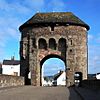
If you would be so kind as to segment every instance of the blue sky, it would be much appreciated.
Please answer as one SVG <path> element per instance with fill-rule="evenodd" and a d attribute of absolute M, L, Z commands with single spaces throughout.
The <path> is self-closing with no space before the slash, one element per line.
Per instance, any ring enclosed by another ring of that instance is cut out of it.
<path fill-rule="evenodd" d="M 44 62 L 42 67 L 43 75 L 44 76 L 49 76 L 57 74 L 60 70 L 63 71 L 65 70 L 65 65 L 63 61 L 61 59 L 57 58 L 50 58 Z M 52 61 L 52 65 L 51 63 Z"/>
<path fill-rule="evenodd" d="M 21 24 L 22 24 L 35 14 L 37 12 L 58 12 L 62 11 L 67 12 L 72 12 L 81 19 L 85 22 L 90 26 L 90 30 L 88 32 L 88 48 L 89 54 L 88 59 L 89 57 L 89 73 L 93 73 L 100 72 L 100 34 L 100 20 L 99 22 L 100 15 L 99 10 L 100 12 L 100 5 L 99 7 L 100 1 L 100 0 L 0 0 L 0 61 L 2 62 L 3 59 L 10 59 L 14 54 L 16 59 L 19 59 L 19 49 L 20 33 L 18 29 Z"/>

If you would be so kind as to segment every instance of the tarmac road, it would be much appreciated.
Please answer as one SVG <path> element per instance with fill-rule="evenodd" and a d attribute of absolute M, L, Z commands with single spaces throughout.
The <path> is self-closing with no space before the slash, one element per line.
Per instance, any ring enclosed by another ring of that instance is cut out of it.
<path fill-rule="evenodd" d="M 25 86 L 21 87 L 15 88 L 1 89 L 0 92 L 0 100 L 81 100 L 81 99 L 78 95 L 72 88 L 62 87 L 40 87 L 28 86 Z"/>

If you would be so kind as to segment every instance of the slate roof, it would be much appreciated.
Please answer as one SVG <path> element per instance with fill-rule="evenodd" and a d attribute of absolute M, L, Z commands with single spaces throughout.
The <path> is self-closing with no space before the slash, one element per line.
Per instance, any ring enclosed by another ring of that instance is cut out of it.
<path fill-rule="evenodd" d="M 3 65 L 16 65 L 20 64 L 20 61 L 18 60 L 3 60 Z"/>
<path fill-rule="evenodd" d="M 77 25 L 82 26 L 87 28 L 87 30 L 89 30 L 89 26 L 85 23 L 72 13 L 70 12 L 53 12 L 49 13 L 36 13 L 35 15 L 22 25 L 21 25 L 19 29 L 21 31 L 23 28 L 34 25 L 38 24 L 36 25 L 43 24 L 41 25 L 46 24 L 50 24 L 50 23 L 54 24 L 59 23 L 57 24 L 62 24 Z"/>
<path fill-rule="evenodd" d="M 54 75 L 54 80 L 57 80 L 59 77 L 63 72 L 64 71 L 60 71 L 60 72 Z"/>

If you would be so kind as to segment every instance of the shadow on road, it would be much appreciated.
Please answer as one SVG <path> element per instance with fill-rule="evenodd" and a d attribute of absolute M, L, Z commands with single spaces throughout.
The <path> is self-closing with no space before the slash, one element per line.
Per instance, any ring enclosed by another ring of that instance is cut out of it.
<path fill-rule="evenodd" d="M 70 95 L 69 93 L 69 100 L 82 100 L 82 98 L 75 92 L 74 87 L 73 85 L 72 87 L 68 87 Z"/>

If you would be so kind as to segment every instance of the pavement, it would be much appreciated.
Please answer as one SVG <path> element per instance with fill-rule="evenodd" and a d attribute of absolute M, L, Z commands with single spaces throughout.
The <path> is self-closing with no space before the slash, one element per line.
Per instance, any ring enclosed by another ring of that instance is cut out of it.
<path fill-rule="evenodd" d="M 80 87 L 73 87 L 75 91 L 76 91 L 79 96 L 80 94 L 81 99 L 84 100 L 100 100 L 100 89 L 92 89 Z"/>

